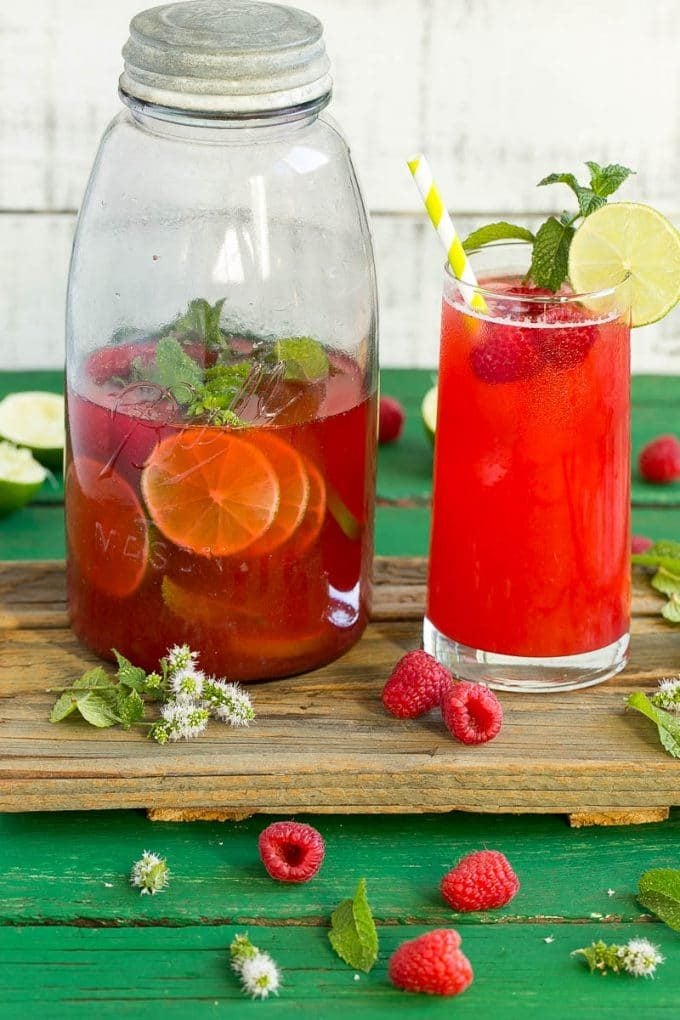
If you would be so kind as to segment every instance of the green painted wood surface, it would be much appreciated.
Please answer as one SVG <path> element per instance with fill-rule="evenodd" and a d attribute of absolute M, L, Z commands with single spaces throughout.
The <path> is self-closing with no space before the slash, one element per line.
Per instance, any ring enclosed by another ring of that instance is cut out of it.
<path fill-rule="evenodd" d="M 386 977 L 387 959 L 400 942 L 423 933 L 423 926 L 389 926 L 380 929 L 381 957 L 371 973 L 356 975 L 332 953 L 324 927 L 250 927 L 249 936 L 273 956 L 282 969 L 285 983 L 279 996 L 258 1004 L 245 999 L 228 964 L 228 943 L 243 927 L 141 928 L 97 930 L 78 928 L 7 928 L 0 931 L 0 984 L 3 1020 L 41 1015 L 53 1020 L 75 1017 L 170 1017 L 238 1016 L 386 1018 L 390 1016 L 484 1018 L 495 1016 L 510 1020 L 528 1017 L 562 1020 L 573 1017 L 612 1020 L 676 1016 L 680 994 L 680 968 L 668 965 L 654 982 L 623 977 L 591 975 L 569 952 L 600 936 L 599 924 L 562 925 L 551 923 L 523 926 L 466 925 L 461 947 L 472 963 L 476 978 L 466 992 L 454 1000 L 405 993 L 392 987 Z M 659 925 L 611 925 L 606 932 L 612 940 L 625 941 L 639 931 L 651 937 L 670 958 L 677 952 L 674 935 Z"/>
<path fill-rule="evenodd" d="M 294 887 L 272 882 L 265 874 L 255 848 L 263 819 L 231 823 L 157 824 L 134 812 L 0 817 L 0 1015 L 5 1018 L 41 1012 L 55 1018 L 86 1015 L 88 1009 L 104 1016 L 150 1016 L 157 1007 L 170 1017 L 198 1017 L 227 1004 L 230 1016 L 264 1008 L 279 1016 L 387 1016 L 388 1011 L 410 1016 L 439 1015 L 523 1017 L 621 1017 L 634 1001 L 636 1018 L 671 1017 L 680 1000 L 680 936 L 644 913 L 635 900 L 635 885 L 643 869 L 677 865 L 680 811 L 666 824 L 571 831 L 562 818 L 466 815 L 367 818 L 322 816 L 307 819 L 323 832 L 328 847 L 322 871 L 311 883 Z M 385 979 L 388 956 L 400 942 L 434 927 L 454 925 L 459 930 L 476 975 L 473 986 L 455 1002 L 397 993 Z M 437 889 L 441 876 L 460 855 L 482 847 L 501 848 L 513 862 L 521 881 L 520 893 L 506 909 L 483 914 L 456 915 L 443 905 Z M 359 979 L 328 949 L 327 928 L 330 912 L 364 875 L 380 932 L 381 954 L 375 970 Z M 598 938 L 622 942 L 636 935 L 650 938 L 668 958 L 655 981 L 592 976 L 569 952 Z M 283 966 L 286 981 L 280 997 L 257 1007 L 244 1000 L 226 962 L 228 945 L 235 932 L 245 930 Z M 127 884 L 130 865 L 146 847 L 166 855 L 174 877 L 167 892 L 144 898 Z"/>
<path fill-rule="evenodd" d="M 522 884 L 513 903 L 482 918 L 490 924 L 515 918 L 536 922 L 548 916 L 582 922 L 595 913 L 614 921 L 634 922 L 644 913 L 635 900 L 636 881 L 649 868 L 679 866 L 680 813 L 678 809 L 667 822 L 646 825 L 570 829 L 563 816 L 486 816 L 461 813 L 415 816 L 314 816 L 306 819 L 322 832 L 328 848 L 322 870 L 312 882 L 299 886 L 274 883 L 266 874 L 257 855 L 257 837 L 272 818 L 254 817 L 243 822 L 155 823 L 138 812 L 118 812 L 0 815 L 0 924 L 86 921 L 113 924 L 160 922 L 172 925 L 278 922 L 290 919 L 311 925 L 327 917 L 340 899 L 351 894 L 360 876 L 366 877 L 375 917 L 383 923 L 470 924 L 472 915 L 456 915 L 440 900 L 438 882 L 462 855 L 486 847 L 502 850 L 513 863 Z M 168 892 L 153 897 L 142 897 L 128 885 L 129 868 L 145 848 L 167 857 L 174 877 Z M 677 949 L 680 966 L 680 934 Z"/>

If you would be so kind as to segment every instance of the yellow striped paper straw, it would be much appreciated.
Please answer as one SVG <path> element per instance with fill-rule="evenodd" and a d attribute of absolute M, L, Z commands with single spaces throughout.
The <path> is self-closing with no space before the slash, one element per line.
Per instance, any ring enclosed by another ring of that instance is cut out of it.
<path fill-rule="evenodd" d="M 428 162 L 423 154 L 418 154 L 407 160 L 407 164 L 423 200 L 430 219 L 447 253 L 448 261 L 456 277 L 474 288 L 479 286 L 457 232 L 434 181 Z M 463 286 L 461 292 L 467 304 L 481 312 L 487 312 L 488 308 L 481 294 L 476 291 L 472 294 Z"/>

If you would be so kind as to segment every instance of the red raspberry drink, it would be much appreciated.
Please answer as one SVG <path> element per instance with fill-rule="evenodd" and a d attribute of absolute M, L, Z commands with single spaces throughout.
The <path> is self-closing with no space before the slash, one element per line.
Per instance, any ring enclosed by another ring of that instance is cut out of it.
<path fill-rule="evenodd" d="M 154 344 L 146 342 L 105 347 L 90 355 L 68 393 L 69 441 L 66 480 L 69 605 L 74 632 L 90 647 L 107 658 L 113 647 L 142 667 L 154 668 L 169 646 L 186 642 L 199 651 L 202 668 L 234 680 L 253 680 L 305 672 L 335 658 L 357 641 L 367 622 L 372 536 L 372 498 L 375 462 L 376 398 L 365 390 L 359 366 L 348 356 L 331 353 L 326 375 L 316 380 L 287 379 L 276 365 L 264 360 L 255 378 L 248 344 L 233 343 L 245 371 L 236 375 L 238 422 L 215 424 L 215 415 L 194 404 L 196 415 L 189 416 L 191 394 L 201 391 L 206 406 L 234 365 L 233 350 L 222 377 L 213 376 L 213 391 L 207 390 L 199 377 L 210 378 L 210 360 L 196 345 L 182 343 L 183 354 L 195 363 L 195 370 L 173 348 L 173 356 L 197 382 L 166 386 L 132 376 L 153 376 Z"/>
<path fill-rule="evenodd" d="M 488 311 L 473 312 L 463 298 L 458 282 L 447 271 L 443 304 L 428 598 L 424 647 L 459 676 L 509 690 L 571 689 L 597 683 L 624 668 L 628 644 L 630 591 L 630 433 L 628 284 L 594 295 L 577 297 L 565 290 L 555 295 L 526 284 L 523 275 L 497 269 L 490 275 L 478 275 Z"/>

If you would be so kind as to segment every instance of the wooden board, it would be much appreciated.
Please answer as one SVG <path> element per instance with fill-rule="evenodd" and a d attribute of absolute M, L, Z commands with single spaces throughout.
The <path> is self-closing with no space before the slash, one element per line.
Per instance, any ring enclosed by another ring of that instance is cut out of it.
<path fill-rule="evenodd" d="M 2 564 L 0 570 L 0 811 L 95 809 L 131 807 L 180 810 L 203 808 L 229 813 L 390 813 L 426 811 L 628 813 L 680 805 L 680 765 L 660 748 L 652 724 L 623 707 L 624 696 L 635 688 L 652 689 L 660 677 L 680 671 L 680 635 L 658 617 L 659 601 L 642 580 L 636 586 L 631 664 L 622 675 L 597 688 L 551 695 L 502 694 L 506 722 L 498 739 L 485 746 L 469 748 L 453 741 L 435 714 L 423 720 L 399 721 L 385 714 L 378 695 L 396 659 L 419 644 L 424 595 L 424 560 L 378 559 L 376 569 L 374 618 L 361 642 L 340 661 L 305 676 L 259 685 L 253 690 L 258 719 L 250 730 L 238 731 L 215 726 L 198 742 L 160 748 L 136 733 L 94 730 L 74 719 L 53 727 L 47 720 L 55 695 L 47 689 L 64 685 L 97 660 L 77 643 L 67 624 L 62 562 Z"/>

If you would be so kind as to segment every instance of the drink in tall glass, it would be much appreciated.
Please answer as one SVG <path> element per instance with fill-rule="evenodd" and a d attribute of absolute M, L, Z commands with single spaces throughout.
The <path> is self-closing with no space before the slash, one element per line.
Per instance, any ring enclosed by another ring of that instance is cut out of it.
<path fill-rule="evenodd" d="M 569 689 L 599 682 L 624 667 L 628 643 L 630 591 L 630 424 L 628 288 L 626 282 L 596 295 L 573 296 L 566 288 L 555 295 L 527 284 L 524 269 L 512 269 L 522 245 L 504 245 L 491 255 L 496 265 L 477 267 L 479 286 L 487 307 L 483 313 L 469 308 L 470 291 L 447 271 L 443 302 L 433 504 L 425 646 L 461 676 L 505 689 L 536 690 Z"/>

